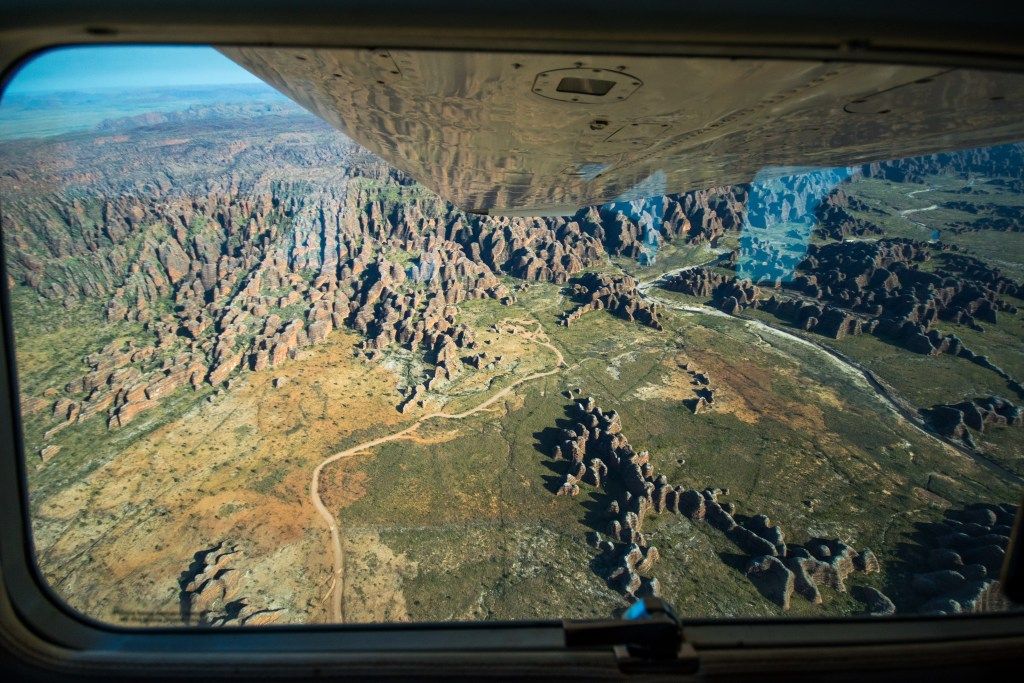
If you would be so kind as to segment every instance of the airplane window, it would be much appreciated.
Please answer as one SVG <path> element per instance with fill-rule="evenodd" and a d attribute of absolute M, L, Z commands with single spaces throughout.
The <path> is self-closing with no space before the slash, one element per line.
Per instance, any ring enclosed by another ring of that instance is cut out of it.
<path fill-rule="evenodd" d="M 1018 82 L 891 67 L 702 60 L 678 70 L 609 57 L 593 67 L 622 73 L 635 91 L 619 104 L 529 99 L 536 74 L 580 65 L 558 56 L 515 56 L 489 74 L 439 85 L 443 106 L 415 90 L 431 72 L 417 53 L 229 50 L 200 47 L 79 47 L 45 52 L 18 71 L 0 100 L 0 210 L 36 563 L 47 583 L 73 608 L 100 621 L 127 626 L 203 626 L 610 617 L 646 595 L 662 596 L 684 617 L 948 615 L 1010 609 L 997 582 L 1024 478 L 1024 152 Z M 475 162 L 468 150 L 502 79 L 516 99 L 480 145 L 503 163 Z M 916 117 L 931 89 L 970 96 L 970 121 Z M 557 91 L 615 97 L 619 82 L 566 77 Z M 704 90 L 656 112 L 658 73 L 672 93 L 693 83 Z M 511 121 L 553 132 L 551 142 L 510 133 Z M 698 75 L 753 85 L 710 92 Z"/>

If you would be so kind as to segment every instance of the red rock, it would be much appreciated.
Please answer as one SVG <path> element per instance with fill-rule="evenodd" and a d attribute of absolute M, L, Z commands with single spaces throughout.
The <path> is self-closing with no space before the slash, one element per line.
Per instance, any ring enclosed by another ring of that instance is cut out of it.
<path fill-rule="evenodd" d="M 229 375 L 240 365 L 242 357 L 242 353 L 238 352 L 227 357 L 212 368 L 209 374 L 208 379 L 212 385 L 216 385 L 226 380 Z"/>
<path fill-rule="evenodd" d="M 112 417 L 108 425 L 110 427 L 122 427 L 128 424 L 132 421 L 142 412 L 156 406 L 157 402 L 153 400 L 143 399 L 144 400 L 122 404 Z"/>
<path fill-rule="evenodd" d="M 43 463 L 48 461 L 58 454 L 61 449 L 60 445 L 51 444 L 51 445 L 46 446 L 39 451 L 39 455 Z"/>
<path fill-rule="evenodd" d="M 324 340 L 332 330 L 332 322 L 328 319 L 314 321 L 309 327 L 308 332 L 309 342 L 314 344 Z"/>

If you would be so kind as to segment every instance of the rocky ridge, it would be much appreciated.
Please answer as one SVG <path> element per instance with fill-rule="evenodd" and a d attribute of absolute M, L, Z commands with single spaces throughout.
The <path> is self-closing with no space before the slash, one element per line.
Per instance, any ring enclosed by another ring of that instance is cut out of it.
<path fill-rule="evenodd" d="M 942 321 L 968 326 L 983 333 L 985 324 L 997 324 L 999 315 L 1017 315 L 1018 308 L 1003 297 L 1019 297 L 1024 291 L 1021 285 L 978 259 L 931 245 L 900 238 L 886 238 L 869 242 L 842 242 L 811 246 L 789 279 L 754 283 L 705 266 L 664 277 L 660 284 L 666 289 L 709 299 L 718 308 L 735 316 L 747 308 L 761 309 L 802 329 L 835 339 L 865 333 L 873 334 L 915 353 L 935 355 L 944 353 L 966 359 L 1001 376 L 1013 392 L 1023 394 L 1020 383 L 986 356 L 971 350 L 958 336 L 936 329 Z M 925 271 L 919 265 L 931 262 L 937 249 L 936 266 Z"/>
<path fill-rule="evenodd" d="M 817 238 L 841 241 L 851 238 L 860 238 L 876 236 L 884 233 L 883 228 L 867 220 L 855 216 L 849 211 L 870 212 L 872 208 L 855 197 L 849 197 L 842 187 L 837 187 L 824 198 L 814 210 L 815 224 L 813 233 Z"/>
<path fill-rule="evenodd" d="M 869 549 L 858 552 L 838 539 L 813 538 L 802 545 L 787 544 L 784 532 L 764 515 L 745 518 L 735 516 L 735 505 L 718 499 L 729 492 L 711 487 L 700 491 L 670 484 L 664 475 L 656 475 L 649 451 L 636 451 L 622 431 L 621 417 L 614 411 L 605 412 L 588 396 L 568 407 L 566 411 L 575 424 L 560 431 L 560 442 L 552 448 L 552 459 L 565 462 L 564 474 L 557 484 L 556 495 L 578 496 L 585 485 L 605 492 L 608 501 L 606 539 L 598 528 L 589 534 L 589 543 L 601 553 L 594 563 L 602 577 L 628 599 L 660 592 L 660 582 L 651 572 L 661 555 L 656 546 L 650 544 L 642 528 L 648 515 L 666 512 L 687 516 L 693 523 L 704 522 L 726 535 L 729 540 L 749 556 L 745 574 L 767 598 L 786 611 L 794 593 L 815 604 L 823 601 L 819 584 L 844 593 L 847 580 L 853 572 L 879 572 L 879 561 Z"/>
<path fill-rule="evenodd" d="M 570 291 L 573 300 L 580 302 L 578 307 L 566 313 L 559 322 L 568 327 L 585 314 L 597 310 L 606 310 L 613 314 L 630 322 L 635 321 L 659 331 L 663 328 L 658 320 L 659 305 L 646 299 L 638 288 L 637 280 L 628 275 L 617 276 L 605 274 L 588 273 L 576 280 Z"/>
<path fill-rule="evenodd" d="M 976 448 L 970 429 L 982 434 L 988 427 L 1024 426 L 1024 409 L 1001 397 L 989 396 L 952 404 L 940 404 L 920 411 L 938 434 L 962 440 L 969 448 Z"/>
<path fill-rule="evenodd" d="M 999 576 L 1017 509 L 1011 504 L 976 503 L 947 512 L 944 519 L 938 522 L 918 523 L 914 537 L 916 543 L 907 547 L 906 553 L 907 577 L 910 587 L 905 599 L 916 613 L 949 614 L 1007 609 L 1008 605 L 1000 590 Z"/>

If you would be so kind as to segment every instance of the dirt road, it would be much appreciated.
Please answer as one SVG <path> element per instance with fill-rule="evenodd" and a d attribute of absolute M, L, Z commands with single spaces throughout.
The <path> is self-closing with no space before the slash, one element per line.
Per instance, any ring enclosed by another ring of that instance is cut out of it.
<path fill-rule="evenodd" d="M 333 454 L 321 462 L 313 472 L 310 488 L 310 498 L 318 513 L 329 526 L 333 561 L 333 576 L 329 591 L 331 606 L 331 617 L 334 622 L 344 622 L 344 551 L 341 541 L 338 521 L 323 503 L 319 491 L 320 476 L 325 467 L 338 460 L 353 456 L 385 443 L 401 439 L 409 435 L 425 422 L 435 419 L 464 419 L 484 410 L 502 399 L 523 384 L 555 374 L 565 365 L 563 354 L 549 342 L 539 323 L 537 329 L 520 331 L 528 339 L 551 350 L 557 356 L 554 369 L 531 374 L 516 381 L 475 406 L 460 413 L 435 412 L 423 416 L 407 427 L 399 431 L 361 443 Z M 504 321 L 498 325 L 517 325 L 526 321 Z"/>

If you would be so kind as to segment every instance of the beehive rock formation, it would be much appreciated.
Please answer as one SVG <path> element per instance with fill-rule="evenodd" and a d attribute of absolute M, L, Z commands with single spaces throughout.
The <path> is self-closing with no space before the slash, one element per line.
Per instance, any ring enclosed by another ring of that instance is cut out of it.
<path fill-rule="evenodd" d="M 945 614 L 1006 609 L 1008 603 L 1001 593 L 998 580 L 1017 508 L 1009 504 L 979 503 L 948 511 L 942 521 L 917 524 L 917 543 L 908 547 L 905 555 L 910 570 L 907 577 L 911 589 L 906 598 L 914 612 Z"/>
<path fill-rule="evenodd" d="M 565 314 L 560 322 L 568 327 L 586 313 L 597 310 L 606 310 L 615 315 L 628 321 L 634 321 L 660 331 L 662 327 L 658 319 L 659 305 L 647 300 L 637 286 L 637 281 L 629 275 L 614 276 L 603 274 L 588 273 L 576 280 L 571 289 L 572 298 L 579 303 L 578 307 Z"/>
<path fill-rule="evenodd" d="M 763 272 L 787 273 L 755 283 L 709 267 L 692 268 L 663 278 L 660 284 L 666 289 L 708 299 L 716 308 L 735 316 L 750 308 L 765 311 L 799 328 L 834 339 L 861 334 L 873 334 L 914 353 L 929 355 L 946 354 L 964 359 L 993 372 L 1006 381 L 1008 388 L 1024 399 L 1024 386 L 1005 370 L 967 346 L 959 337 L 938 328 L 944 322 L 966 325 L 979 332 L 998 321 L 999 315 L 1018 315 L 1017 307 L 1004 297 L 1022 295 L 1024 287 L 978 259 L 942 247 L 900 238 L 886 238 L 877 240 L 809 245 L 803 259 L 782 262 L 778 250 L 770 244 L 744 248 L 739 258 L 752 259 Z M 932 262 L 934 254 L 939 265 L 926 271 L 919 264 Z"/>
<path fill-rule="evenodd" d="M 574 425 L 562 429 L 551 456 L 563 464 L 563 475 L 556 487 L 556 495 L 578 496 L 584 487 L 619 492 L 608 502 L 606 528 L 591 531 L 590 544 L 600 551 L 596 564 L 603 579 L 629 599 L 658 591 L 659 582 L 651 573 L 661 555 L 644 534 L 644 523 L 649 515 L 663 513 L 683 515 L 695 523 L 705 523 L 722 533 L 749 558 L 744 573 L 766 598 L 787 610 L 794 593 L 814 603 L 821 602 L 820 584 L 845 593 L 847 579 L 855 572 L 879 572 L 879 561 L 869 549 L 858 552 L 838 539 L 813 538 L 801 546 L 788 543 L 781 528 L 764 515 L 737 519 L 734 505 L 719 500 L 727 491 L 711 487 L 700 491 L 670 484 L 664 475 L 657 475 L 649 451 L 637 451 L 625 436 L 618 412 L 601 410 L 593 399 L 585 396 L 566 409 Z"/>
<path fill-rule="evenodd" d="M 252 605 L 248 599 L 239 595 L 241 574 L 237 566 L 242 558 L 237 546 L 227 541 L 221 541 L 210 548 L 196 554 L 195 562 L 182 574 L 180 582 L 181 618 L 186 625 L 215 627 L 226 626 L 252 626 L 274 623 L 281 615 L 281 609 L 263 609 Z"/>
<path fill-rule="evenodd" d="M 988 428 L 1009 426 L 1018 427 L 1024 424 L 1024 409 L 1001 397 L 989 396 L 952 404 L 941 404 L 921 411 L 933 428 L 940 434 L 962 440 L 969 447 L 975 447 L 971 430 L 981 434 Z"/>

